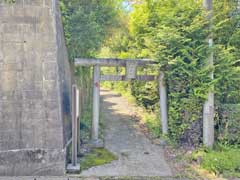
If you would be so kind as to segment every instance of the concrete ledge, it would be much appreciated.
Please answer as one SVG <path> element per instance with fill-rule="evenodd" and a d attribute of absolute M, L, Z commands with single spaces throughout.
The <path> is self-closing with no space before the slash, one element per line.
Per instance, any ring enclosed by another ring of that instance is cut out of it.
<path fill-rule="evenodd" d="M 58 175 L 64 175 L 65 173 L 65 152 L 64 150 L 52 149 L 25 149 L 21 150 L 18 150 L 0 151 L 0 176 L 39 176 L 46 175 L 46 174 L 51 176 Z"/>
<path fill-rule="evenodd" d="M 32 176 L 31 177 L 29 176 L 24 176 L 20 177 L 0 177 L 0 180 L 98 180 L 100 179 L 96 177 L 92 177 L 86 178 L 88 177 L 83 178 L 81 177 L 77 177 L 61 176 L 50 177 L 48 176 L 41 176 L 43 177 L 35 176 L 36 177 Z"/>

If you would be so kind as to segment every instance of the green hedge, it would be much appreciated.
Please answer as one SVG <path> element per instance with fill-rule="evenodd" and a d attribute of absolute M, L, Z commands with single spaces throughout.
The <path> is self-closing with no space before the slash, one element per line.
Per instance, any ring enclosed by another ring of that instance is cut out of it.
<path fill-rule="evenodd" d="M 221 143 L 230 144 L 240 145 L 240 104 L 225 104 L 217 106 L 217 119 L 216 123 L 217 129 L 216 133 L 217 138 Z"/>

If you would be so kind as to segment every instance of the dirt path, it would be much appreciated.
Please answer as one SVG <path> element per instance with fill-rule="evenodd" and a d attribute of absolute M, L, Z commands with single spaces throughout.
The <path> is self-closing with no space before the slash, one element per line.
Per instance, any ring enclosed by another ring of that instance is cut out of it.
<path fill-rule="evenodd" d="M 109 164 L 104 165 L 91 168 L 82 172 L 81 176 L 171 176 L 172 174 L 171 170 L 164 157 L 164 153 L 163 149 L 159 146 L 152 144 L 144 135 L 134 123 L 131 119 L 131 115 L 134 111 L 134 107 L 128 104 L 128 102 L 122 97 L 112 92 L 103 90 L 101 93 L 102 101 L 101 108 L 104 118 L 105 131 L 104 137 L 105 142 L 105 146 L 108 150 L 117 155 L 119 159 Z"/>

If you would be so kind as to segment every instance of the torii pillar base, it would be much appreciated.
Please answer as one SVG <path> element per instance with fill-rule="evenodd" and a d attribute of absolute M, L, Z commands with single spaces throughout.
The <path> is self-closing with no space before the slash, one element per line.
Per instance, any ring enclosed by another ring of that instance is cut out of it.
<path fill-rule="evenodd" d="M 80 173 L 80 164 L 76 164 L 75 166 L 71 164 L 68 164 L 67 167 L 67 171 L 68 173 L 72 173 L 77 174 L 75 173 Z"/>

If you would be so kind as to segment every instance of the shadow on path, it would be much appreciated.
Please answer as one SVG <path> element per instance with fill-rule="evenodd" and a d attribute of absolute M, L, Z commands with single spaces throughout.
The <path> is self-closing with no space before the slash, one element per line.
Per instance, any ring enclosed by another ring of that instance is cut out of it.
<path fill-rule="evenodd" d="M 171 176 L 172 174 L 170 167 L 165 160 L 164 155 L 164 150 L 159 146 L 152 144 L 145 136 L 140 130 L 138 126 L 132 120 L 132 116 L 131 116 L 134 112 L 134 106 L 128 104 L 127 100 L 117 94 L 110 91 L 103 90 L 101 93 L 102 102 L 101 107 L 101 112 L 103 113 L 104 121 L 104 136 L 105 148 L 111 152 L 118 156 L 119 159 L 109 164 L 104 165 L 90 168 L 91 169 L 86 170 L 81 173 L 82 176 L 163 176 Z"/>

